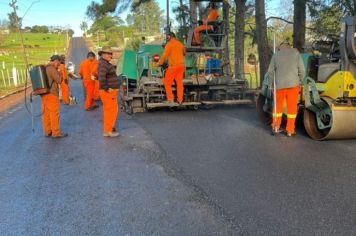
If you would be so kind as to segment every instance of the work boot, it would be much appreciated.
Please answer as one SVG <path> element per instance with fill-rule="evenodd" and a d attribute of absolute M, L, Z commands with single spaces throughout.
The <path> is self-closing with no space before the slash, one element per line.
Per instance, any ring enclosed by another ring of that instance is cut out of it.
<path fill-rule="evenodd" d="M 291 133 L 287 132 L 287 136 L 289 137 L 293 137 L 297 134 L 296 133 L 295 131 Z"/>
<path fill-rule="evenodd" d="M 84 110 L 89 111 L 90 111 L 95 109 L 99 107 L 98 105 L 95 105 L 87 109 Z"/>
<path fill-rule="evenodd" d="M 164 105 L 165 104 L 170 107 L 174 107 L 175 105 L 176 104 L 172 101 L 166 100 L 168 101 L 164 101 Z"/>
<path fill-rule="evenodd" d="M 115 137 L 119 136 L 119 133 L 115 131 L 111 131 L 113 132 L 103 133 L 104 138 L 105 137 Z"/>
<path fill-rule="evenodd" d="M 271 134 L 272 135 L 276 135 L 283 132 L 283 129 L 279 128 L 273 128 Z"/>
<path fill-rule="evenodd" d="M 52 135 L 52 133 L 47 133 L 49 134 L 45 134 L 45 137 L 51 137 Z"/>
<path fill-rule="evenodd" d="M 66 133 L 60 133 L 60 134 L 56 136 L 53 136 L 51 137 L 55 139 L 67 137 L 69 135 Z"/>

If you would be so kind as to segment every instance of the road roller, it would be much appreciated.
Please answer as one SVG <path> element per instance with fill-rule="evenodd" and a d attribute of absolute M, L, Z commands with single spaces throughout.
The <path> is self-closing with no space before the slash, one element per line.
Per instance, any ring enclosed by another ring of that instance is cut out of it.
<path fill-rule="evenodd" d="M 339 39 L 333 40 L 331 39 L 317 42 L 313 45 L 314 53 L 310 54 L 306 53 L 301 54 L 304 62 L 306 74 L 302 82 L 302 91 L 299 97 L 298 110 L 298 117 L 302 122 L 308 135 L 315 140 L 346 139 L 356 138 L 356 46 L 355 42 L 356 38 L 355 30 L 356 24 L 356 17 L 343 17 L 343 28 Z M 257 112 L 259 117 L 266 125 L 270 125 L 272 120 L 273 100 L 273 95 L 269 93 L 268 83 L 268 76 L 265 76 L 257 102 Z"/>

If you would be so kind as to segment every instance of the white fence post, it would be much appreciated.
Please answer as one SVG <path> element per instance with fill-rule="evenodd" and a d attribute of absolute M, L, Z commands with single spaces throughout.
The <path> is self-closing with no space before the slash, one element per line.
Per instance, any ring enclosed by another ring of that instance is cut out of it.
<path fill-rule="evenodd" d="M 11 79 L 10 74 L 8 69 L 6 69 L 7 73 L 8 82 L 9 88 L 11 85 Z"/>
<path fill-rule="evenodd" d="M 15 87 L 19 86 L 18 85 L 17 70 L 14 66 L 12 69 L 13 82 Z"/>
<path fill-rule="evenodd" d="M 5 71 L 1 70 L 2 77 L 5 89 L 7 86 L 6 85 L 6 81 L 5 77 L 4 72 Z"/>

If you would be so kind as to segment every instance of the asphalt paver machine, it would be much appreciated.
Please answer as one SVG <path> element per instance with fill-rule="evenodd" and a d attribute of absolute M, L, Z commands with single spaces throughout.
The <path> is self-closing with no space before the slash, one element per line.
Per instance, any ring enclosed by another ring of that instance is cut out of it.
<path fill-rule="evenodd" d="M 205 107 L 209 108 L 216 105 L 255 104 L 256 90 L 250 89 L 252 82 L 245 79 L 235 79 L 230 71 L 230 63 L 224 59 L 224 54 L 227 49 L 227 35 L 226 24 L 229 20 L 222 17 L 227 14 L 222 14 L 216 22 L 210 22 L 211 30 L 206 30 L 202 32 L 202 44 L 199 46 L 192 46 L 193 30 L 198 26 L 198 22 L 191 22 L 185 40 L 186 53 L 185 60 L 184 95 L 184 101 L 182 105 L 175 104 L 174 107 L 181 107 L 197 109 L 200 107 Z M 142 112 L 153 109 L 171 106 L 164 102 L 166 100 L 163 82 L 164 75 L 164 71 L 156 64 L 163 52 L 164 46 L 157 44 L 143 44 L 137 52 L 125 50 L 120 65 L 118 65 L 118 72 L 123 82 L 122 87 L 123 95 L 121 100 L 123 109 L 128 113 Z M 221 11 L 223 0 L 208 1 L 204 0 L 196 0 L 197 4 L 207 5 L 210 2 L 214 2 Z M 173 85 L 173 93 L 175 89 Z"/>
<path fill-rule="evenodd" d="M 356 138 L 356 35 L 356 17 L 345 17 L 343 20 L 343 30 L 338 41 L 320 41 L 315 43 L 314 49 L 318 51 L 318 55 L 302 53 L 306 71 L 306 75 L 302 83 L 302 90 L 299 101 L 299 117 L 303 122 L 306 131 L 311 138 L 315 140 L 341 139 Z M 260 95 L 257 100 L 257 111 L 259 116 L 264 123 L 270 124 L 272 119 L 272 114 L 273 100 L 272 96 L 268 91 L 268 77 L 265 77 Z"/>

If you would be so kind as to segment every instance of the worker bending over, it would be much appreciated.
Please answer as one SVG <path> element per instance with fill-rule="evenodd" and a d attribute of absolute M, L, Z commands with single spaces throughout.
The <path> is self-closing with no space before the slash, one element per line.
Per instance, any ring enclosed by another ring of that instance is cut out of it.
<path fill-rule="evenodd" d="M 185 49 L 183 44 L 175 38 L 175 34 L 171 32 L 167 34 L 166 38 L 167 42 L 166 46 L 165 46 L 163 54 L 158 63 L 161 67 L 165 62 L 168 57 L 168 64 L 169 66 L 165 74 L 164 83 L 166 94 L 167 101 L 170 105 L 174 105 L 174 99 L 172 91 L 172 87 L 173 81 L 175 81 L 177 93 L 177 102 L 182 105 L 183 101 L 183 79 L 185 68 L 184 63 Z"/>
<path fill-rule="evenodd" d="M 286 128 L 287 136 L 291 137 L 296 134 L 295 129 L 295 122 L 297 114 L 297 109 L 298 97 L 300 90 L 301 81 L 303 80 L 305 71 L 303 61 L 299 53 L 296 49 L 290 48 L 288 41 L 283 41 L 280 45 L 278 52 L 274 54 L 271 60 L 268 71 L 269 81 L 269 87 L 272 92 L 275 77 L 276 93 L 276 100 L 274 104 L 272 128 L 273 133 L 279 133 L 283 131 L 280 129 L 282 119 L 284 102 L 286 99 L 287 111 L 287 123 Z"/>
<path fill-rule="evenodd" d="M 89 52 L 87 55 L 87 59 L 81 62 L 79 70 L 79 74 L 83 80 L 83 84 L 85 92 L 85 102 L 84 107 L 86 111 L 90 111 L 99 107 L 95 104 L 94 98 L 95 84 L 95 79 L 97 79 L 97 77 L 95 77 L 96 69 L 95 70 L 96 65 L 95 60 L 96 60 L 96 56 L 93 52 Z"/>
<path fill-rule="evenodd" d="M 216 21 L 217 20 L 219 16 L 214 3 L 209 3 L 208 7 L 209 9 L 208 17 L 204 20 L 203 19 L 203 24 L 194 29 L 193 39 L 192 44 L 192 46 L 200 46 L 201 44 L 201 35 L 200 35 L 202 31 L 211 30 L 213 29 L 213 26 L 208 24 L 210 22 Z"/>
<path fill-rule="evenodd" d="M 103 104 L 103 137 L 116 137 L 120 135 L 116 132 L 115 125 L 117 119 L 118 113 L 118 103 L 117 99 L 119 91 L 119 82 L 114 65 L 111 64 L 112 56 L 113 53 L 110 47 L 104 46 L 100 52 L 99 50 L 99 56 L 100 56 L 98 68 L 99 88 L 99 92 L 101 100 Z"/>
<path fill-rule="evenodd" d="M 48 81 L 50 88 L 49 93 L 41 95 L 42 105 L 42 116 L 43 130 L 46 137 L 59 138 L 65 137 L 69 136 L 65 133 L 62 133 L 60 129 L 60 114 L 59 87 L 62 81 L 62 79 L 58 70 L 60 66 L 61 58 L 59 55 L 53 55 L 50 60 L 49 64 L 46 67 L 46 73 Z"/>
<path fill-rule="evenodd" d="M 65 105 L 69 105 L 70 101 L 69 98 L 70 92 L 69 83 L 69 79 L 67 70 L 65 67 L 65 55 L 61 55 L 60 68 L 59 66 L 60 73 L 62 80 L 60 86 L 62 97 L 62 103 Z"/>

